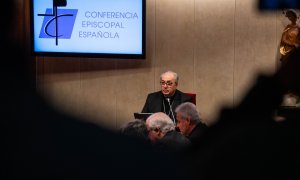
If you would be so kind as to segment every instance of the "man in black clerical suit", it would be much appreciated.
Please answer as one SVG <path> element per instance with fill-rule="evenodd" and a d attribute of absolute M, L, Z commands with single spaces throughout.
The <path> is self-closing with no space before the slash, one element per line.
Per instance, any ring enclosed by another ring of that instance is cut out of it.
<path fill-rule="evenodd" d="M 180 105 L 175 109 L 177 122 L 177 126 L 181 133 L 187 137 L 191 142 L 194 146 L 196 144 L 207 130 L 207 126 L 200 117 L 200 115 L 196 108 L 194 104 L 189 102 L 185 102 Z"/>
<path fill-rule="evenodd" d="M 175 123 L 176 116 L 175 111 L 176 107 L 182 103 L 187 102 L 192 102 L 192 98 L 184 93 L 180 91 L 177 89 L 178 83 L 178 78 L 179 80 L 177 73 L 176 73 L 172 71 L 167 71 L 163 73 L 162 73 L 160 77 L 161 91 L 159 91 L 152 93 L 148 94 L 145 104 L 143 108 L 142 113 L 148 113 L 163 112 L 168 115 Z M 172 109 L 169 108 L 172 107 Z"/>

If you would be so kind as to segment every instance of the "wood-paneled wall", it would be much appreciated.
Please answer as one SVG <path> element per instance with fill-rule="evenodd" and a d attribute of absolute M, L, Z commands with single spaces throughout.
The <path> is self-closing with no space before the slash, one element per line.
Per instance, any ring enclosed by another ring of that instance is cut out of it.
<path fill-rule="evenodd" d="M 146 48 L 147 56 L 145 60 L 77 58 L 47 57 L 36 57 L 37 87 L 40 93 L 51 103 L 59 109 L 112 129 L 117 129 L 126 122 L 133 119 L 133 112 L 139 112 L 143 107 L 147 94 L 160 89 L 159 76 L 165 70 L 175 70 L 179 75 L 179 89 L 185 92 L 192 92 L 197 94 L 197 107 L 203 118 L 210 124 L 217 117 L 219 109 L 224 105 L 234 105 L 238 103 L 258 72 L 272 73 L 278 64 L 277 49 L 282 29 L 287 23 L 280 12 L 266 13 L 259 12 L 256 7 L 256 1 L 252 0 L 147 0 L 147 17 Z M 28 14 L 25 18 L 26 40 L 30 38 Z M 29 13 L 28 0 L 19 2 L 24 8 L 25 14 Z"/>

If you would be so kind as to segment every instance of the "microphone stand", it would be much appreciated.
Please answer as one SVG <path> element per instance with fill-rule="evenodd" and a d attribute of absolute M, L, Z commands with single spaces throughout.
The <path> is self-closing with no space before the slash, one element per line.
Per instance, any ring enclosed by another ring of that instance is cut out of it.
<path fill-rule="evenodd" d="M 170 98 L 166 98 L 166 99 L 168 102 L 169 106 L 173 119 L 174 124 L 176 125 L 176 123 L 174 115 L 170 101 Z"/>

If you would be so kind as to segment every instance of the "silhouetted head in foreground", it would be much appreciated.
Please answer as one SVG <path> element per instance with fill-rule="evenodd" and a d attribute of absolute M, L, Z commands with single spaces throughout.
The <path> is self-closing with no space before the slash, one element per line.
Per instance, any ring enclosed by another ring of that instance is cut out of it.
<path fill-rule="evenodd" d="M 34 84 L 34 69 L 32 69 L 32 57 L 27 54 L 24 50 L 24 43 L 16 42 L 14 36 L 9 32 L 13 31 L 14 25 L 13 17 L 15 10 L 13 3 L 18 1 L 3 1 L 0 12 L 2 24 L 1 33 L 1 56 L 7 59 L 2 58 L 0 76 L 3 87 L 1 93 L 1 100 L 5 107 L 1 111 L 1 119 L 4 136 L 3 146 L 4 152 L 1 158 L 4 179 L 100 179 L 165 179 L 171 176 L 172 179 L 181 176 L 176 172 L 171 174 L 167 173 L 174 169 L 177 161 L 173 158 L 165 156 L 161 156 L 142 144 L 119 134 L 115 133 L 91 123 L 84 122 L 82 119 L 76 118 L 69 114 L 65 114 L 48 104 L 36 91 Z M 106 118 L 105 113 L 102 118 Z"/>

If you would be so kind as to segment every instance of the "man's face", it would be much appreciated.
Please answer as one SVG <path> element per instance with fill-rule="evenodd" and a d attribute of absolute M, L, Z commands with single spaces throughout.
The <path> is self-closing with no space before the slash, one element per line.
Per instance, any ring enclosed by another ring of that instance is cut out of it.
<path fill-rule="evenodd" d="M 188 136 L 189 131 L 190 123 L 189 119 L 186 119 L 182 118 L 182 116 L 180 112 L 179 111 L 176 115 L 177 122 L 177 126 L 180 130 L 180 131 L 183 135 Z"/>
<path fill-rule="evenodd" d="M 176 83 L 173 75 L 171 74 L 164 74 L 161 78 L 160 85 L 161 83 L 161 90 L 165 97 L 169 97 L 173 96 L 175 92 L 177 87 L 177 83 Z"/>

